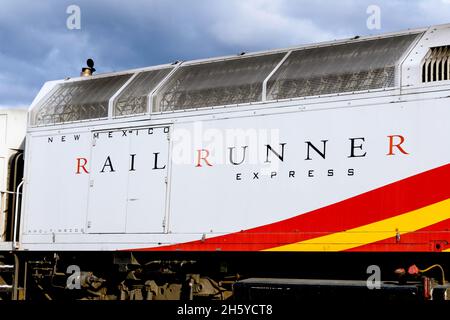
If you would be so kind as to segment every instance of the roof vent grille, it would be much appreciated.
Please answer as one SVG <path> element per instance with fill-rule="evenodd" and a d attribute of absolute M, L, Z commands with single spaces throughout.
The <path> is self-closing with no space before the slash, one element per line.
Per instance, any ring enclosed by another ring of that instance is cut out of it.
<path fill-rule="evenodd" d="M 422 82 L 430 82 L 446 80 L 450 80 L 450 70 L 449 66 L 450 60 L 450 45 L 445 46 L 434 47 L 429 50 L 423 61 L 422 66 Z"/>

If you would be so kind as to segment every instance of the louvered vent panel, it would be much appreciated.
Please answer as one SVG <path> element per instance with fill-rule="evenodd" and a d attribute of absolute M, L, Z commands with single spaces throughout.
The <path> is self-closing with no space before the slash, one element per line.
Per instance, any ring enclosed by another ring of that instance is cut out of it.
<path fill-rule="evenodd" d="M 431 48 L 430 49 L 424 59 L 422 65 L 422 82 L 430 82 L 446 80 L 450 80 L 449 64 L 450 62 L 450 45 L 446 45 L 448 46 L 443 46 Z"/>

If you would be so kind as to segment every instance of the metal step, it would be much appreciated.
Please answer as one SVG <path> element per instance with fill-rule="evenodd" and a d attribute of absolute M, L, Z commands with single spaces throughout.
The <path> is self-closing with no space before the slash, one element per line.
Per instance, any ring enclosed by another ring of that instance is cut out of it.
<path fill-rule="evenodd" d="M 0 273 L 5 272 L 14 272 L 14 266 L 12 265 L 1 265 L 0 263 Z"/>
<path fill-rule="evenodd" d="M 0 293 L 5 294 L 7 294 L 8 299 L 12 299 L 14 292 L 14 285 L 10 282 L 14 282 L 15 272 L 15 268 L 14 264 L 5 264 L 5 258 L 6 257 L 2 256 L 2 261 L 0 261 Z M 4 300 L 5 296 L 5 295 L 1 296 Z"/>
<path fill-rule="evenodd" d="M 11 285 L 3 284 L 1 285 L 0 286 L 0 292 L 11 292 L 13 290 L 13 286 Z"/>

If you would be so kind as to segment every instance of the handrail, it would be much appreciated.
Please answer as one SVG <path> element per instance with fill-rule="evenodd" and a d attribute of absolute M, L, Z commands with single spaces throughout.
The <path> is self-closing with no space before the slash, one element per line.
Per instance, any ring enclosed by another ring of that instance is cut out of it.
<path fill-rule="evenodd" d="M 289 50 L 284 56 L 269 74 L 264 80 L 262 86 L 262 97 L 261 101 L 263 102 L 267 101 L 267 84 L 269 80 L 275 73 L 283 64 L 290 55 L 292 52 L 292 50 Z"/>
<path fill-rule="evenodd" d="M 22 194 L 20 193 L 18 194 L 15 192 L 7 190 L 0 190 L 0 219 L 6 219 L 3 221 L 0 220 L 0 241 L 2 241 L 6 231 L 7 224 L 6 220 L 8 211 L 6 205 L 6 195 L 9 194 L 15 195 L 17 196 Z M 5 216 L 2 215 L 5 214 Z M 3 223 L 3 228 L 2 226 Z"/>
<path fill-rule="evenodd" d="M 0 193 L 4 194 L 2 193 L 9 194 L 17 194 L 17 192 L 5 190 L 0 190 Z"/>
<path fill-rule="evenodd" d="M 6 202 L 6 196 L 3 195 L 7 193 L 0 190 L 0 227 L 0 241 L 3 241 L 4 239 L 4 232 L 6 224 L 6 219 L 4 220 L 3 214 L 5 213 L 4 206 L 4 202 Z M 6 217 L 6 214 L 5 215 Z"/>
<path fill-rule="evenodd" d="M 18 196 L 16 197 L 15 208 L 14 227 L 13 240 L 13 244 L 14 248 L 18 248 L 17 238 L 18 228 L 18 221 L 19 209 L 18 211 L 19 205 L 19 201 L 20 197 Z M 19 191 L 22 187 L 24 183 L 24 180 L 22 180 L 17 187 L 16 192 L 17 195 L 20 195 L 21 193 Z"/>

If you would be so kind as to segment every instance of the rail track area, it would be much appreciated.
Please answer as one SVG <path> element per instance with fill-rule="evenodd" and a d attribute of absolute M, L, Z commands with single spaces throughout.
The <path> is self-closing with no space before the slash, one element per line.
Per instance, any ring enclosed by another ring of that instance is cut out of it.
<path fill-rule="evenodd" d="M 450 286 L 445 277 L 449 258 L 443 255 L 400 253 L 393 254 L 339 253 L 316 253 L 306 254 L 284 253 L 141 253 L 65 253 L 56 254 L 40 253 L 3 255 L 0 271 L 0 294 L 3 300 L 57 301 L 98 300 L 168 300 L 201 302 L 216 301 L 279 301 L 334 300 L 338 299 L 392 301 L 440 301 L 450 299 Z M 436 262 L 429 267 L 429 261 Z"/>

